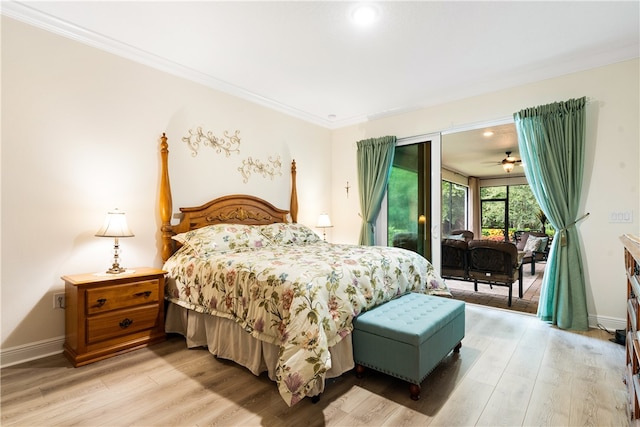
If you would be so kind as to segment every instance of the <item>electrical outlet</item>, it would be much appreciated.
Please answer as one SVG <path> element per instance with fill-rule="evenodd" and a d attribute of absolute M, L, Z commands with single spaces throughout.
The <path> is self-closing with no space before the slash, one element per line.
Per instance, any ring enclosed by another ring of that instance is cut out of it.
<path fill-rule="evenodd" d="M 53 298 L 53 308 L 56 309 L 64 309 L 65 307 L 65 293 L 54 293 Z"/>

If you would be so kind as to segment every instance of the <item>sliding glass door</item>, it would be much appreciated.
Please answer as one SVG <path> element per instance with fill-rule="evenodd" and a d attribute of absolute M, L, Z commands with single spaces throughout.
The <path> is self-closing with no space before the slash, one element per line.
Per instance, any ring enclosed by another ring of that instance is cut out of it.
<path fill-rule="evenodd" d="M 382 204 L 382 208 L 377 220 L 375 232 L 376 244 L 407 248 L 421 254 L 432 263 L 438 272 L 440 271 L 441 248 L 439 243 L 440 239 L 441 208 L 440 133 L 398 139 L 389 182 Z"/>
<path fill-rule="evenodd" d="M 380 214 L 376 223 L 376 244 L 400 247 L 415 251 L 430 261 L 439 272 L 440 264 L 440 230 L 441 216 L 440 133 L 406 138 L 398 139 L 389 182 Z"/>
<path fill-rule="evenodd" d="M 423 255 L 426 259 L 431 259 L 431 241 L 428 237 L 428 231 L 431 227 L 430 202 L 431 198 L 430 183 L 430 168 L 431 150 L 430 141 L 396 147 L 394 161 L 389 179 L 387 203 L 388 220 L 387 229 L 387 241 L 393 246 L 409 249 Z"/>

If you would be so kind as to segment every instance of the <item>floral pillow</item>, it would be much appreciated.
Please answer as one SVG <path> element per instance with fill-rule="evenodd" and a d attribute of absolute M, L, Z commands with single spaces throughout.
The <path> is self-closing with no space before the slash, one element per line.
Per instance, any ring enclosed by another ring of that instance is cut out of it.
<path fill-rule="evenodd" d="M 201 256 L 214 252 L 221 252 L 251 249 L 258 249 L 271 244 L 268 238 L 261 233 L 259 227 L 237 224 L 216 224 L 189 231 L 172 237 L 173 239 L 183 244 L 189 246 Z"/>
<path fill-rule="evenodd" d="M 527 240 L 523 249 L 526 252 L 543 251 L 547 244 L 548 238 L 544 237 L 538 237 L 530 235 Z M 544 245 L 544 247 L 541 246 Z"/>
<path fill-rule="evenodd" d="M 275 244 L 283 245 L 288 244 L 304 244 L 316 242 L 320 240 L 319 236 L 305 225 L 294 223 L 277 223 L 273 224 L 267 225 L 261 227 L 261 231 L 263 235 Z"/>

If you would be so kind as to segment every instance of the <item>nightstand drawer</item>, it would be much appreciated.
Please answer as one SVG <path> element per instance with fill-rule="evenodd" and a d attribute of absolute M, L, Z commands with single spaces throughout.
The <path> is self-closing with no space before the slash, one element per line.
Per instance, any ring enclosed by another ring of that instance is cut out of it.
<path fill-rule="evenodd" d="M 121 336 L 147 329 L 151 329 L 155 327 L 158 320 L 158 314 L 159 306 L 155 304 L 145 306 L 132 308 L 132 309 L 116 311 L 112 313 L 97 315 L 87 319 L 87 344 L 103 341 L 110 338 Z"/>
<path fill-rule="evenodd" d="M 101 313 L 116 309 L 130 307 L 159 301 L 159 279 L 134 282 L 120 285 L 87 289 L 86 294 L 86 314 L 92 314 Z"/>

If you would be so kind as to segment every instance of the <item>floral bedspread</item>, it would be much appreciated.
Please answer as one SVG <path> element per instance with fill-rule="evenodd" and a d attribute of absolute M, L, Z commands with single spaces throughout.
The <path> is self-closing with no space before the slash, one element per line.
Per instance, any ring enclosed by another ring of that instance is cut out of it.
<path fill-rule="evenodd" d="M 186 244 L 165 263 L 164 268 L 172 279 L 167 281 L 167 299 L 186 308 L 234 320 L 255 337 L 281 347 L 275 376 L 279 391 L 289 407 L 298 402 L 318 383 L 323 391 L 324 375 L 331 366 L 329 348 L 351 332 L 353 318 L 362 312 L 410 291 L 449 296 L 449 291 L 430 263 L 418 254 L 401 248 L 329 244 L 321 240 L 276 244 L 272 238 L 253 243 L 252 247 L 225 248 L 221 251 L 213 250 L 200 250 Z"/>

